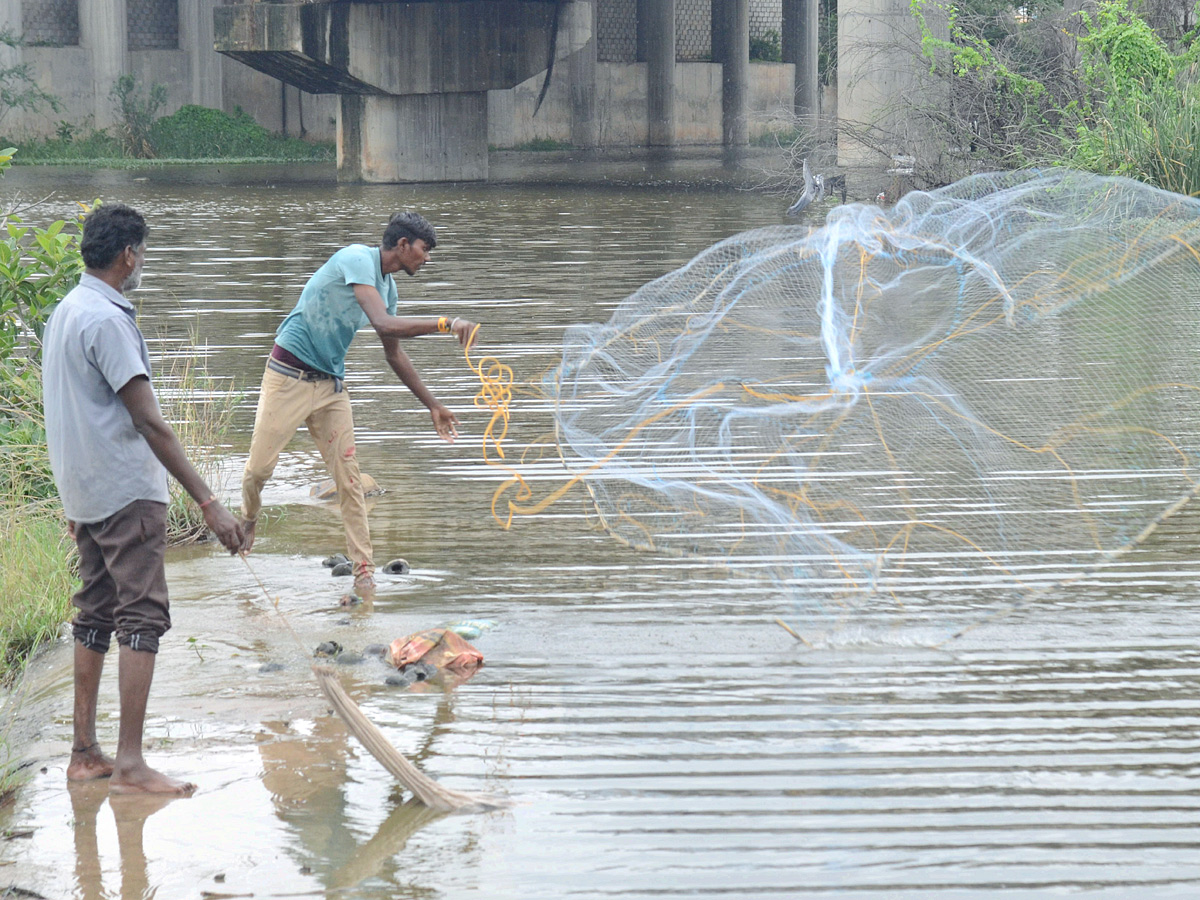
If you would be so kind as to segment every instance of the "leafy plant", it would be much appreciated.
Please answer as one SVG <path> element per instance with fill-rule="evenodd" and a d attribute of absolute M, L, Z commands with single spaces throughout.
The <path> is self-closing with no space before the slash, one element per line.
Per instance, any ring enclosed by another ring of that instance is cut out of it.
<path fill-rule="evenodd" d="M 151 127 L 147 137 L 157 156 L 176 159 L 246 158 L 325 159 L 330 155 L 327 147 L 272 133 L 258 123 L 247 113 L 239 107 L 231 114 L 215 109 L 194 105 L 185 105 L 173 114 L 158 119 Z"/>
<path fill-rule="evenodd" d="M 41 337 L 52 308 L 75 284 L 83 268 L 75 229 L 60 219 L 43 228 L 25 225 L 11 212 L 0 216 L 0 413 L 0 445 L 5 459 L 0 467 L 0 494 L 36 499 L 53 496 L 54 490 L 45 444 L 40 371 Z M 16 149 L 10 148 L 0 151 L 0 176 L 9 168 Z"/>
<path fill-rule="evenodd" d="M 1139 92 L 1153 84 L 1163 85 L 1174 75 L 1174 61 L 1164 42 L 1151 30 L 1148 24 L 1117 3 L 1106 0 L 1097 7 L 1094 18 L 1085 10 L 1079 14 L 1088 30 L 1078 41 L 1084 53 L 1082 68 L 1084 79 L 1091 86 L 1105 93 Z"/>
<path fill-rule="evenodd" d="M 0 124 L 8 113 L 15 109 L 36 113 L 48 109 L 58 113 L 62 108 L 61 100 L 57 96 L 42 89 L 37 83 L 27 62 L 0 68 Z M 25 42 L 10 28 L 6 27 L 0 30 L 0 45 L 15 49 L 21 48 Z"/>
<path fill-rule="evenodd" d="M 13 216 L 4 223 L 4 234 L 0 236 L 0 358 L 10 359 L 19 343 L 24 343 L 35 356 L 40 356 L 41 337 L 48 317 L 53 307 L 77 281 L 83 265 L 78 249 L 77 235 L 68 230 L 67 222 L 59 220 L 44 228 L 24 225 Z"/>
<path fill-rule="evenodd" d="M 167 90 L 164 85 L 156 83 L 150 86 L 148 95 L 144 95 L 143 87 L 134 76 L 126 74 L 119 77 L 110 91 L 109 98 L 114 103 L 118 118 L 117 127 L 124 152 L 129 157 L 150 159 L 156 155 L 150 139 L 150 130 L 167 98 Z"/>

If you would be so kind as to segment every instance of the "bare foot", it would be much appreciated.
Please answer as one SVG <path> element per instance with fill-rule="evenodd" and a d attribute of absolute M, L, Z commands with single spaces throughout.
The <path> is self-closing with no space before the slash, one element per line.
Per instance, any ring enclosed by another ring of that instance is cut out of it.
<path fill-rule="evenodd" d="M 108 757 L 102 752 L 96 743 L 79 751 L 73 750 L 67 770 L 67 777 L 69 781 L 86 781 L 110 777 L 114 770 L 114 760 Z"/>
<path fill-rule="evenodd" d="M 196 789 L 196 784 L 175 779 L 153 769 L 143 762 L 125 769 L 114 769 L 109 786 L 110 794 L 163 794 L 177 796 L 191 796 Z"/>

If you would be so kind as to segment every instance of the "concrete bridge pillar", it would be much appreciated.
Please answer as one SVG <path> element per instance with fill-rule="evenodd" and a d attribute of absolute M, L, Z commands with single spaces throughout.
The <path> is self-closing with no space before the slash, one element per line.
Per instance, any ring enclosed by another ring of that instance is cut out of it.
<path fill-rule="evenodd" d="M 109 95 L 116 80 L 129 71 L 127 34 L 128 26 L 126 0 L 88 0 L 79 4 L 79 45 L 91 51 L 95 103 L 94 114 L 96 127 L 103 128 L 114 124 L 116 118 Z"/>
<path fill-rule="evenodd" d="M 221 58 L 212 52 L 214 40 L 213 11 L 220 0 L 179 0 L 179 47 L 187 49 L 192 70 L 190 103 L 218 109 L 223 107 L 223 83 Z"/>
<path fill-rule="evenodd" d="M 596 105 L 597 42 L 589 38 L 595 31 L 597 0 L 585 0 L 579 5 L 583 20 L 573 24 L 571 43 L 582 47 L 568 58 L 568 77 L 571 117 L 571 143 L 580 148 L 593 148 L 599 145 L 599 124 Z"/>
<path fill-rule="evenodd" d="M 838 116 L 842 127 L 838 128 L 838 165 L 843 166 L 890 165 L 897 155 L 920 157 L 924 163 L 938 165 L 931 157 L 939 152 L 913 109 L 943 107 L 949 103 L 947 87 L 931 78 L 926 61 L 912 51 L 921 41 L 920 31 L 907 3 L 896 0 L 839 0 L 838 37 Z M 931 3 L 923 4 L 927 23 L 937 37 L 947 38 L 948 26 L 940 5 Z"/>
<path fill-rule="evenodd" d="M 733 161 L 748 144 L 749 124 L 748 120 L 749 50 L 749 0 L 713 0 L 713 60 L 722 64 L 722 133 L 727 161 Z"/>
<path fill-rule="evenodd" d="M 819 82 L 818 63 L 819 41 L 819 0 L 783 0 L 782 13 L 782 61 L 793 63 L 795 67 L 795 93 L 794 112 L 803 125 L 816 129 L 818 124 L 819 112 Z"/>
<path fill-rule="evenodd" d="M 644 45 L 647 66 L 648 144 L 653 147 L 666 147 L 675 144 L 675 90 L 674 83 L 676 52 L 676 23 L 675 0 L 643 0 L 639 5 L 638 41 Z"/>
<path fill-rule="evenodd" d="M 487 99 L 485 92 L 390 96 L 345 94 L 340 97 L 338 117 L 338 181 L 395 183 L 417 181 L 463 181 L 486 180 L 488 171 L 486 111 Z"/>

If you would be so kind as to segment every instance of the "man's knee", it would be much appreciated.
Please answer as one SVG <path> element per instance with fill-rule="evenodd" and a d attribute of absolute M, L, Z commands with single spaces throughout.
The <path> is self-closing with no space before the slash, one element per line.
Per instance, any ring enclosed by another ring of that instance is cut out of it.
<path fill-rule="evenodd" d="M 159 648 L 160 635 L 150 632 L 135 632 L 118 635 L 118 644 L 139 652 L 157 653 Z"/>
<path fill-rule="evenodd" d="M 90 626 L 75 624 L 73 628 L 73 638 L 86 649 L 103 655 L 109 650 L 111 639 L 111 632 Z"/>

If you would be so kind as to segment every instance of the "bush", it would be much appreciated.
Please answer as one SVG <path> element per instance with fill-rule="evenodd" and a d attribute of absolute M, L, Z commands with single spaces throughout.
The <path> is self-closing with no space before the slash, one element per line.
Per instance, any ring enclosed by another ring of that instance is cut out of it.
<path fill-rule="evenodd" d="M 156 155 L 150 137 L 150 131 L 159 110 L 166 103 L 167 91 L 165 85 L 155 84 L 151 86 L 148 97 L 143 97 L 141 86 L 133 75 L 122 75 L 116 80 L 109 94 L 110 99 L 114 102 L 118 119 L 117 128 L 125 155 L 134 158 L 152 158 Z"/>
<path fill-rule="evenodd" d="M 1080 141 L 1070 161 L 1077 168 L 1100 173 L 1122 175 L 1189 196 L 1200 196 L 1200 84 L 1185 82 L 1179 85 L 1170 81 L 1152 83 L 1127 95 L 1110 94 L 1100 104 L 1092 122 L 1079 129 Z"/>
<path fill-rule="evenodd" d="M 195 105 L 185 105 L 173 114 L 157 120 L 149 130 L 149 141 L 158 157 L 178 159 L 246 158 L 311 159 L 327 159 L 331 155 L 327 147 L 271 133 L 239 107 L 232 115 L 219 110 Z"/>
<path fill-rule="evenodd" d="M 43 140 L 26 140 L 22 143 L 21 156 L 16 162 L 26 164 L 68 163 L 101 160 L 119 160 L 124 158 L 122 144 L 106 131 L 101 129 L 92 129 L 84 133 L 84 128 L 63 123 L 59 124 L 56 137 Z"/>
<path fill-rule="evenodd" d="M 43 229 L 24 225 L 16 215 L 0 216 L 0 405 L 0 497 L 19 503 L 51 497 L 55 492 L 45 444 L 40 371 L 41 339 L 47 318 L 57 302 L 73 287 L 84 267 L 78 249 L 77 229 L 60 220 Z M 0 150 L 0 175 L 9 167 L 15 149 Z"/>

